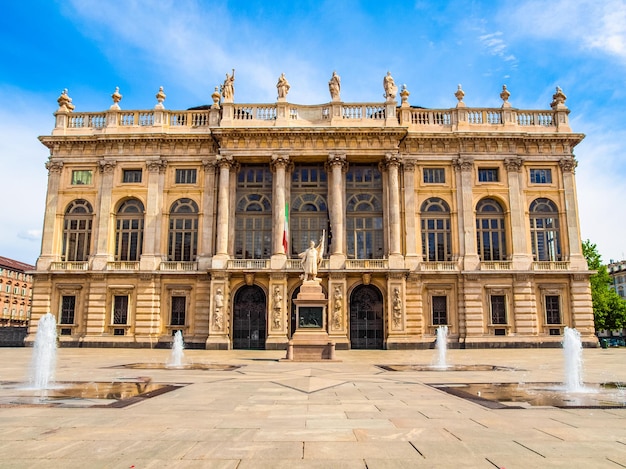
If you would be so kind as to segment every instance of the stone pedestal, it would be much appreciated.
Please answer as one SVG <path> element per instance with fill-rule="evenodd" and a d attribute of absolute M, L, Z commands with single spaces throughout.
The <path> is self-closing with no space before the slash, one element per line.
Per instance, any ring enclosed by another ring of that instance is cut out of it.
<path fill-rule="evenodd" d="M 309 361 L 335 360 L 335 344 L 330 340 L 327 330 L 327 305 L 328 301 L 324 295 L 319 280 L 304 280 L 297 298 L 293 301 L 296 305 L 296 330 L 288 344 L 286 360 Z"/>

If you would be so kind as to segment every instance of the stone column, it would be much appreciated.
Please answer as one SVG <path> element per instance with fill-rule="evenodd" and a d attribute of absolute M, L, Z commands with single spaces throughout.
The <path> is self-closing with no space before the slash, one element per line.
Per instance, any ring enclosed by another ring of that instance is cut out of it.
<path fill-rule="evenodd" d="M 405 159 L 403 165 L 404 195 L 404 202 L 405 212 L 404 216 L 405 226 L 405 237 L 406 241 L 405 252 L 405 268 L 411 270 L 415 270 L 419 262 L 417 247 L 417 235 L 415 191 L 415 161 Z"/>
<path fill-rule="evenodd" d="M 219 170 L 218 191 L 217 224 L 216 254 L 213 259 L 213 268 L 225 268 L 229 257 L 228 252 L 229 231 L 230 209 L 230 175 L 231 167 L 235 164 L 231 155 L 218 155 L 216 161 Z"/>
<path fill-rule="evenodd" d="M 272 269 L 279 269 L 283 268 L 289 254 L 285 249 L 284 241 L 285 227 L 286 193 L 286 171 L 290 163 L 288 155 L 282 154 L 274 154 L 271 158 L 271 168 L 274 173 L 273 182 L 273 241 L 271 265 Z"/>
<path fill-rule="evenodd" d="M 472 181 L 473 159 L 465 157 L 460 157 L 453 162 L 453 166 L 457 172 L 457 199 L 459 207 L 459 240 L 461 244 L 460 252 L 464 260 L 463 270 L 476 270 L 479 266 L 480 260 L 477 253 L 476 242 L 475 213 L 473 205 L 472 188 Z"/>
<path fill-rule="evenodd" d="M 330 256 L 330 269 L 339 269 L 343 268 L 346 256 L 345 247 L 345 239 L 346 235 L 345 228 L 345 187 L 344 174 L 347 170 L 348 165 L 345 154 L 330 154 L 327 162 L 326 169 L 330 173 L 329 182 L 329 205 L 330 229 L 332 233 L 332 242 Z"/>
<path fill-rule="evenodd" d="M 511 231 L 511 241 L 512 245 L 509 249 L 511 253 L 512 265 L 513 270 L 529 270 L 532 261 L 532 257 L 529 252 L 527 238 L 528 228 L 525 215 L 526 209 L 523 199 L 521 179 L 523 164 L 523 158 L 514 157 L 505 159 L 504 164 L 507 171 L 509 191 L 509 207 Z"/>
<path fill-rule="evenodd" d="M 587 270 L 587 264 L 582 252 L 582 248 L 579 227 L 579 222 L 575 181 L 574 175 L 577 162 L 573 157 L 561 159 L 559 163 L 562 172 L 565 203 L 564 211 L 566 219 L 570 267 L 576 270 Z"/>
<path fill-rule="evenodd" d="M 112 212 L 111 199 L 111 193 L 113 185 L 114 170 L 116 165 L 116 160 L 106 159 L 99 160 L 99 169 L 102 175 L 97 198 L 97 211 L 94 222 L 94 236 L 95 254 L 92 261 L 91 270 L 106 270 L 107 262 L 113 259 L 114 254 L 108 250 L 109 242 L 109 235 L 111 231 L 110 227 L 115 214 Z"/>
<path fill-rule="evenodd" d="M 200 243 L 201 247 L 201 251 L 198 257 L 199 270 L 207 270 L 210 266 L 210 258 L 214 254 L 215 222 L 215 209 L 216 165 L 214 159 L 207 159 L 202 162 L 204 170 L 204 186 L 202 194 L 202 208 L 201 238 Z"/>
<path fill-rule="evenodd" d="M 42 245 L 41 254 L 37 261 L 37 270 L 48 270 L 52 261 L 59 260 L 61 251 L 60 249 L 55 249 L 54 242 L 55 226 L 58 226 L 57 221 L 62 227 L 64 216 L 63 212 L 58 213 L 59 207 L 57 207 L 58 201 L 58 196 L 63 165 L 63 161 L 57 160 L 49 160 L 45 165 L 49 172 L 46 199 L 46 205 L 42 237 Z"/>
<path fill-rule="evenodd" d="M 400 204 L 399 173 L 399 168 L 401 164 L 400 157 L 396 154 L 388 153 L 385 157 L 384 165 L 387 170 L 387 185 L 388 201 L 387 210 L 389 233 L 389 250 L 388 255 L 390 268 L 404 268 L 403 259 L 401 249 L 401 227 Z"/>
<path fill-rule="evenodd" d="M 167 162 L 165 159 L 158 158 L 146 161 L 146 167 L 148 174 L 148 191 L 144 230 L 144 246 L 140 261 L 140 270 L 156 270 L 158 267 L 163 255 L 161 249 L 162 214 L 164 210 L 163 203 L 163 193 L 165 173 Z"/>

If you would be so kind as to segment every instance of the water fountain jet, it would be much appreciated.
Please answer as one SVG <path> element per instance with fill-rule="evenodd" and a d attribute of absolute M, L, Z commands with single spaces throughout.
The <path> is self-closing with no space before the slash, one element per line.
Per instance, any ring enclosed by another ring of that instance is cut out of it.
<path fill-rule="evenodd" d="M 582 375 L 582 344 L 580 334 L 575 328 L 570 328 L 566 326 L 564 330 L 563 346 L 564 360 L 565 365 L 564 367 L 565 375 L 564 390 L 567 392 L 580 392 L 584 390 Z"/>
<path fill-rule="evenodd" d="M 173 342 L 169 361 L 167 362 L 168 367 L 183 367 L 184 350 L 184 343 L 182 333 L 181 331 L 176 331 Z"/>
<path fill-rule="evenodd" d="M 448 366 L 447 361 L 447 346 L 448 326 L 444 325 L 445 326 L 439 326 L 436 331 L 436 341 L 435 346 L 437 353 L 435 362 L 435 366 L 439 368 L 445 368 Z"/>
<path fill-rule="evenodd" d="M 34 389 L 43 390 L 48 389 L 53 380 L 55 371 L 57 346 L 56 319 L 51 313 L 47 313 L 39 319 L 33 350 L 31 369 L 31 384 Z"/>

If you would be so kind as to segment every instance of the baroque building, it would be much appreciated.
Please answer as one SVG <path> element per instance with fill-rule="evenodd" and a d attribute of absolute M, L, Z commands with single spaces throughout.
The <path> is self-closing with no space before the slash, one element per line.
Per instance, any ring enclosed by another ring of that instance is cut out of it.
<path fill-rule="evenodd" d="M 585 136 L 570 129 L 565 96 L 558 87 L 549 110 L 519 110 L 509 103 L 510 92 L 503 86 L 501 108 L 467 108 L 461 86 L 455 93 L 457 105 L 445 110 L 410 106 L 406 86 L 399 93 L 389 73 L 384 80 L 386 101 L 378 103 L 341 102 L 339 77 L 335 72 L 329 83 L 331 101 L 321 105 L 297 105 L 286 100 L 290 86 L 282 74 L 276 103 L 242 104 L 234 102 L 234 72 L 212 96 L 214 104 L 182 111 L 165 110 L 163 89 L 159 90 L 154 109 L 122 111 L 118 89 L 112 96 L 113 106 L 106 112 L 76 112 L 66 90 L 60 97 L 53 131 L 39 140 L 51 150 L 42 249 L 34 276 L 33 320 L 50 311 L 57 317 L 60 343 L 67 346 L 169 346 L 174 331 L 181 330 L 187 347 L 218 349 L 284 349 L 296 327 L 294 301 L 302 284 L 301 254 L 314 242 L 324 250 L 317 272 L 328 303 L 324 323 L 329 336 L 338 348 L 431 348 L 439 326 L 448 325 L 450 347 L 518 347 L 559 346 L 565 326 L 578 328 L 586 345 L 595 345 L 589 274 L 580 241 L 573 149 Z M 36 320 L 26 341 L 34 340 Z"/>
<path fill-rule="evenodd" d="M 35 268 L 35 266 L 4 257 L 0 257 L 0 305 L 1 309 L 0 322 L 0 327 L 23 327 L 27 326 L 30 318 L 31 310 L 32 286 L 32 272 Z"/>

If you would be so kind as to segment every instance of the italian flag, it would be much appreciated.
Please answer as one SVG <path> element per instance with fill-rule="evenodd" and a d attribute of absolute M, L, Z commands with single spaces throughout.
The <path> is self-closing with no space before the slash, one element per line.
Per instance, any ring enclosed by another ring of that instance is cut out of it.
<path fill-rule="evenodd" d="M 284 251 L 287 256 L 289 256 L 288 248 L 289 226 L 289 209 L 287 201 L 285 204 L 284 226 L 283 239 L 283 243 Z"/>

